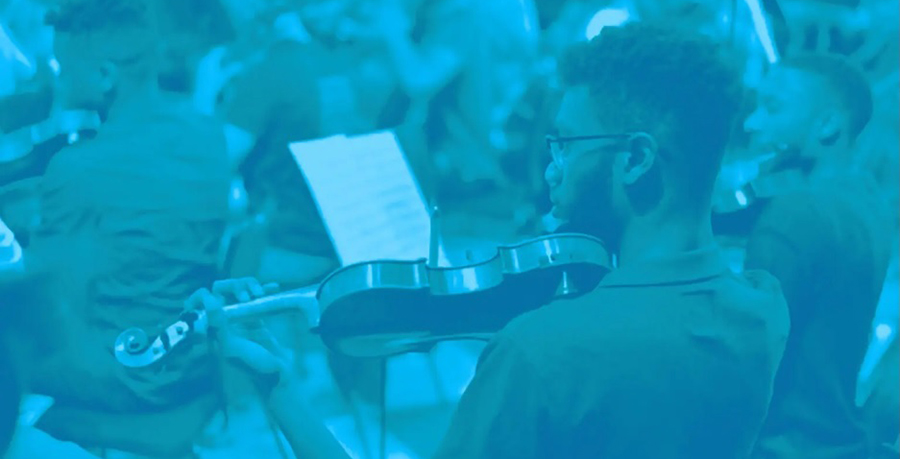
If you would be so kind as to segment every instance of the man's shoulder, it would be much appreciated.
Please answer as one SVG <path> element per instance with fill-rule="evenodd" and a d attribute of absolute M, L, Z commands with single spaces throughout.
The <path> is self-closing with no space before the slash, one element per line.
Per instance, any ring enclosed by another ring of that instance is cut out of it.
<path fill-rule="evenodd" d="M 786 338 L 790 328 L 790 318 L 788 306 L 778 279 L 767 271 L 751 269 L 733 275 L 732 286 L 726 290 L 726 294 L 720 300 L 734 310 L 747 314 L 747 318 L 752 318 L 776 338 Z"/>
<path fill-rule="evenodd" d="M 883 200 L 869 177 L 861 175 L 829 179 L 823 179 L 792 190 L 786 193 L 773 197 L 765 207 L 764 215 L 768 213 L 770 217 L 782 217 L 788 214 L 798 214 L 805 217 L 816 216 L 821 219 L 829 218 L 835 214 L 866 212 L 868 204 L 881 204 Z M 864 204 L 862 208 L 852 203 Z"/>
<path fill-rule="evenodd" d="M 623 343 L 617 331 L 616 322 L 622 319 L 621 314 L 631 314 L 628 300 L 610 289 L 599 288 L 578 298 L 557 300 L 521 315 L 512 320 L 498 335 L 507 341 L 515 343 L 534 358 L 545 360 L 553 360 L 557 354 L 576 347 L 588 350 L 594 347 L 610 348 Z"/>
<path fill-rule="evenodd" d="M 852 234 L 868 233 L 871 240 L 880 243 L 891 236 L 885 230 L 890 227 L 888 205 L 886 201 L 869 182 L 865 177 L 847 177 L 840 179 L 821 181 L 774 198 L 767 204 L 756 225 L 756 230 L 779 232 L 790 244 L 820 250 L 844 246 L 852 241 Z"/>
<path fill-rule="evenodd" d="M 52 157 L 44 174 L 44 180 L 70 179 L 92 173 L 104 163 L 103 159 L 107 157 L 108 152 L 114 150 L 114 146 L 105 139 L 99 137 L 82 141 L 63 148 Z"/>
<path fill-rule="evenodd" d="M 775 197 L 768 201 L 763 207 L 751 233 L 751 237 L 761 234 L 773 234 L 786 243 L 802 252 L 809 251 L 813 247 L 825 244 L 832 238 L 832 229 L 836 212 L 834 201 L 828 190 L 818 187 L 807 186 Z"/>

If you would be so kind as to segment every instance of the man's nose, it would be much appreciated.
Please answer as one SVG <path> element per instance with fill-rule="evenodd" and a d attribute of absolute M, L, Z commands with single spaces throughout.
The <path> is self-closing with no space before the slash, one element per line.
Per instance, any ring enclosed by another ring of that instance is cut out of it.
<path fill-rule="evenodd" d="M 561 182 L 562 178 L 562 171 L 556 163 L 551 161 L 546 168 L 544 177 L 547 183 L 552 187 L 557 185 Z"/>

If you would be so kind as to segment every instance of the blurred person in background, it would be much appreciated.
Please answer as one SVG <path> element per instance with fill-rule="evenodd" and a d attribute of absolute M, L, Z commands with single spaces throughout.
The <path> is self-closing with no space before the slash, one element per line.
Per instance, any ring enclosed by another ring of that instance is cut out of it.
<path fill-rule="evenodd" d="M 246 147 L 236 162 L 245 183 L 249 199 L 250 213 L 264 217 L 263 243 L 257 268 L 250 271 L 266 282 L 278 282 L 286 286 L 302 287 L 317 281 L 339 266 L 332 245 L 308 186 L 288 147 L 289 143 L 320 137 L 320 116 L 322 105 L 316 77 L 319 65 L 308 34 L 291 34 L 284 28 L 273 27 L 278 17 L 296 21 L 300 2 L 288 2 L 282 5 L 250 4 L 227 1 L 226 5 L 234 21 L 238 24 L 239 36 L 257 45 L 238 43 L 231 51 L 231 59 L 243 67 L 225 87 L 217 112 Z"/>
<path fill-rule="evenodd" d="M 161 0 L 156 3 L 156 9 L 163 45 L 160 75 L 160 85 L 165 91 L 182 94 L 190 94 L 205 93 L 195 99 L 206 98 L 206 91 L 217 93 L 208 97 L 214 100 L 194 100 L 198 109 L 210 114 L 221 87 L 210 81 L 203 81 L 200 74 L 204 57 L 208 57 L 211 51 L 234 40 L 237 33 L 225 9 L 220 0 Z M 219 77 L 228 77 L 227 69 L 220 67 L 215 70 L 223 74 Z M 210 88 L 200 88 L 201 84 Z"/>
<path fill-rule="evenodd" d="M 866 458 L 868 453 L 860 414 L 855 402 L 857 375 L 869 341 L 869 333 L 887 269 L 892 245 L 885 201 L 874 186 L 871 176 L 855 167 L 854 141 L 872 116 L 872 95 L 863 74 L 841 57 L 830 55 L 799 55 L 784 60 L 769 72 L 759 89 L 757 108 L 743 124 L 758 151 L 777 152 L 762 174 L 798 170 L 806 180 L 788 189 L 765 204 L 747 243 L 745 268 L 768 270 L 780 280 L 790 309 L 792 329 L 784 359 L 778 374 L 771 407 L 754 455 L 758 458 Z"/>
<path fill-rule="evenodd" d="M 43 23 L 43 18 L 47 9 L 45 5 L 36 0 L 2 0 L 0 4 L 0 60 L 0 96 L 11 94 L 23 85 L 27 85 L 36 79 L 46 83 L 52 76 L 52 44 L 53 36 L 52 29 Z"/>
<path fill-rule="evenodd" d="M 536 56 L 538 27 L 536 12 L 531 1 L 507 0 L 484 2 L 465 0 L 390 0 L 383 2 L 368 2 L 360 39 L 379 44 L 387 57 L 390 69 L 404 94 L 412 101 L 405 128 L 400 130 L 401 140 L 413 166 L 426 187 L 426 195 L 452 199 L 474 192 L 505 185 L 506 179 L 499 160 L 506 148 L 502 128 L 514 105 L 525 91 L 528 74 Z"/>
<path fill-rule="evenodd" d="M 210 284 L 217 276 L 218 251 L 228 215 L 229 172 L 222 127 L 211 119 L 172 105 L 159 89 L 160 58 L 158 29 L 151 6 L 140 0 L 66 0 L 47 17 L 56 30 L 55 49 L 61 70 L 61 85 L 67 107 L 90 109 L 102 113 L 106 121 L 95 139 L 65 149 L 53 158 L 42 180 L 40 223 L 25 257 L 35 260 L 59 259 L 66 269 L 77 269 L 81 278 L 68 289 L 55 292 L 64 303 L 75 333 L 65 349 L 37 362 L 28 389 L 57 399 L 55 406 L 42 418 L 40 427 L 61 439 L 82 440 L 79 435 L 105 431 L 102 426 L 70 418 L 69 411 L 134 414 L 180 407 L 210 397 L 215 386 L 209 362 L 202 353 L 188 353 L 163 365 L 140 370 L 126 369 L 114 359 L 113 348 L 117 336 L 124 329 L 137 326 L 154 333 L 182 310 L 182 300 L 198 287 Z"/>

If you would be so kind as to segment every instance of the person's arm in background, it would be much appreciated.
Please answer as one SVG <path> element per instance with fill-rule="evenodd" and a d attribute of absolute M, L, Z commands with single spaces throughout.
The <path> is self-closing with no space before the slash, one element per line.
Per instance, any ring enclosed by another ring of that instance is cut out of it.
<path fill-rule="evenodd" d="M 827 260 L 818 260 L 819 254 L 816 249 L 827 228 L 823 228 L 815 210 L 817 204 L 811 199 L 800 194 L 776 199 L 769 203 L 761 215 L 748 240 L 745 263 L 745 270 L 765 270 L 778 279 L 789 308 L 792 328 L 807 321 L 808 317 L 815 313 L 808 294 L 818 280 L 813 278 L 813 269 L 814 263 Z"/>

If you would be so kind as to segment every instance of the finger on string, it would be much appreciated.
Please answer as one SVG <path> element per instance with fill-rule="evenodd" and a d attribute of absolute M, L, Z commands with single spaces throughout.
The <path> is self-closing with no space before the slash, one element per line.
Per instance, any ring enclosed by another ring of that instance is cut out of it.
<path fill-rule="evenodd" d="M 218 309 L 224 306 L 224 302 L 221 296 L 214 294 L 208 290 L 204 289 L 200 291 L 200 293 L 202 304 L 203 309 L 207 310 Z"/>
<path fill-rule="evenodd" d="M 218 295 L 227 296 L 234 289 L 233 284 L 235 280 L 233 279 L 222 279 L 214 281 L 211 289 L 214 294 Z"/>
<path fill-rule="evenodd" d="M 275 282 L 271 282 L 263 285 L 262 286 L 265 295 L 270 295 L 276 293 L 278 293 L 281 289 L 281 285 Z"/>
<path fill-rule="evenodd" d="M 265 296 L 266 294 L 265 290 L 258 280 L 254 278 L 246 278 L 245 280 L 247 289 L 254 298 L 259 298 Z"/>
<path fill-rule="evenodd" d="M 209 309 L 209 306 L 216 304 L 210 301 L 215 301 L 216 297 L 207 289 L 199 289 L 192 294 L 185 302 L 185 311 L 192 311 L 202 309 Z"/>
<path fill-rule="evenodd" d="M 230 301 L 247 302 L 252 299 L 247 287 L 247 282 L 246 277 L 242 279 L 231 279 L 215 281 L 212 290 L 215 294 L 220 295 L 226 298 Z"/>
<path fill-rule="evenodd" d="M 251 301 L 253 299 L 253 295 L 251 291 L 251 279 L 247 278 L 236 279 L 233 284 L 233 288 L 232 293 L 235 297 L 237 301 L 242 303 Z"/>

